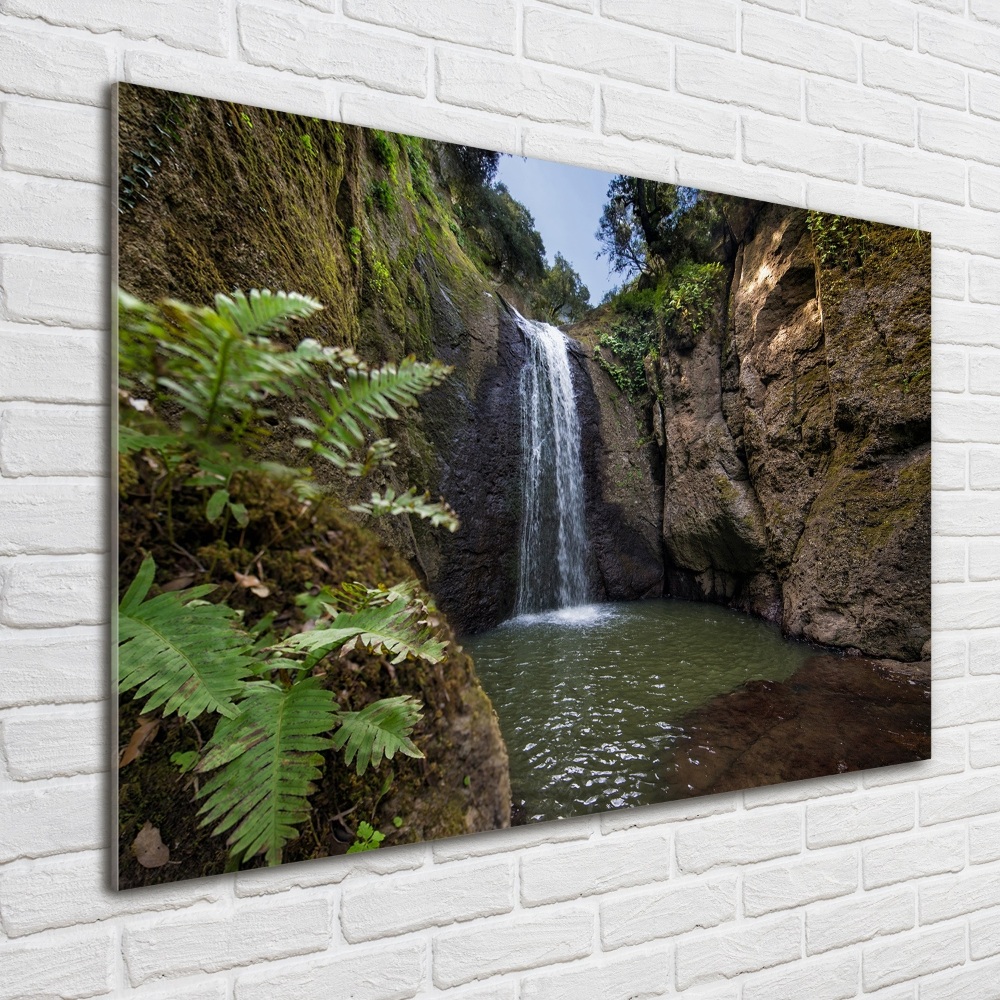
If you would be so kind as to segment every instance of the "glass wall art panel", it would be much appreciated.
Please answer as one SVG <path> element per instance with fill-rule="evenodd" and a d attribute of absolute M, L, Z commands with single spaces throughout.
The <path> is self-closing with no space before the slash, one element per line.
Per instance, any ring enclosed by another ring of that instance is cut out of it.
<path fill-rule="evenodd" d="M 627 173 L 604 173 L 411 136 L 123 84 L 117 86 L 117 626 L 119 887 L 125 888 L 401 845 L 923 759 L 930 755 L 930 236 L 924 232 L 637 178 Z"/>

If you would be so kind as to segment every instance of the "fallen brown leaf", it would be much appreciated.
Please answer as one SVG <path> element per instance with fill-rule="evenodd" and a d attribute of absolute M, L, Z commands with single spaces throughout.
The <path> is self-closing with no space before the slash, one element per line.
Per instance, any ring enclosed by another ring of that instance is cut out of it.
<path fill-rule="evenodd" d="M 122 751 L 119 761 L 119 770 L 139 757 L 144 749 L 156 735 L 159 729 L 161 720 L 156 718 L 148 718 L 141 715 L 137 721 L 137 727 L 133 733 L 127 745 Z"/>
<path fill-rule="evenodd" d="M 169 849 L 162 841 L 159 830 L 147 820 L 137 835 L 132 846 L 133 852 L 139 864 L 146 868 L 156 868 L 161 867 L 169 861 L 170 853 Z"/>

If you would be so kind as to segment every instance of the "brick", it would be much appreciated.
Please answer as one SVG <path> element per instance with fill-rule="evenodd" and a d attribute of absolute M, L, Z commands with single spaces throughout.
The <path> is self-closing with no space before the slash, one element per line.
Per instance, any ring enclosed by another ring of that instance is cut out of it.
<path fill-rule="evenodd" d="M 0 177 L 0 198 L 4 203 L 4 211 L 0 218 L 0 241 L 54 249 L 102 252 L 106 250 L 104 235 L 108 192 L 94 184 L 4 173 Z"/>
<path fill-rule="evenodd" d="M 685 938 L 678 942 L 676 949 L 676 979 L 679 990 L 772 967 L 801 957 L 802 920 L 801 916 L 788 916 L 778 920 L 754 920 L 743 923 L 738 929 Z"/>
<path fill-rule="evenodd" d="M 481 926 L 440 935 L 433 941 L 433 981 L 438 988 L 444 989 L 494 975 L 561 963 L 586 956 L 591 953 L 594 919 L 591 912 L 577 909 L 561 909 L 541 916 L 519 916 L 515 919 L 492 920 Z"/>
<path fill-rule="evenodd" d="M 45 253 L 39 252 L 12 251 L 0 253 L 0 275 L 5 291 L 5 299 L 0 304 L 0 320 L 87 329 L 107 328 L 109 324 L 108 282 L 108 260 L 98 255 L 57 251 Z"/>
<path fill-rule="evenodd" d="M 950 62 L 993 73 L 1000 73 L 1000 46 L 998 46 L 995 32 L 952 18 L 944 18 L 929 14 L 920 14 L 918 50 Z"/>
<path fill-rule="evenodd" d="M 967 353 L 966 349 L 932 345 L 932 389 L 936 392 L 950 392 L 961 393 L 966 390 L 968 381 L 967 366 Z"/>
<path fill-rule="evenodd" d="M 473 836 L 456 837 L 434 842 L 431 846 L 435 862 L 449 862 L 474 857 L 490 856 L 503 852 L 526 849 L 537 845 L 587 839 L 593 831 L 591 817 L 578 817 L 553 824 L 533 825 L 477 834 Z"/>
<path fill-rule="evenodd" d="M 105 834 L 102 794 L 94 779 L 85 778 L 62 781 L 48 781 L 21 787 L 8 784 L 0 788 L 0 805 L 4 818 L 0 831 L 0 864 L 23 858 L 36 858 L 75 851 L 94 850 L 103 845 Z"/>
<path fill-rule="evenodd" d="M 112 988 L 114 964 L 114 941 L 110 929 L 97 934 L 76 932 L 72 937 L 61 936 L 16 943 L 0 941 L 0 966 L 3 970 L 3 995 L 6 1000 L 44 1000 L 56 997 L 72 1000 L 107 994 Z"/>
<path fill-rule="evenodd" d="M 635 140 L 646 139 L 664 143 L 685 150 L 717 156 L 732 156 L 736 147 L 736 115 L 726 109 L 706 108 L 703 104 L 662 97 L 645 97 L 640 101 L 633 92 L 609 87 L 602 90 L 603 132 Z"/>
<path fill-rule="evenodd" d="M 1000 443 L 1000 424 L 997 420 L 1000 410 L 995 399 L 987 397 L 968 397 L 941 396 L 934 401 L 934 420 L 932 426 L 932 434 L 935 440 L 950 442 L 966 441 L 988 443 Z M 935 328 L 935 334 L 940 329 L 940 325 Z M 967 335 L 964 339 L 976 339 Z"/>
<path fill-rule="evenodd" d="M 995 965 L 991 963 L 984 966 L 971 965 L 940 975 L 922 978 L 919 988 L 920 1000 L 969 1000 L 974 997 L 978 1000 L 998 1000 L 1000 993 Z"/>
<path fill-rule="evenodd" d="M 544 8 L 526 9 L 524 16 L 524 54 L 527 58 L 599 75 L 670 90 L 671 82 L 670 44 L 663 36 L 647 31 L 636 31 L 592 18 L 575 17 Z"/>
<path fill-rule="evenodd" d="M 343 0 L 343 10 L 347 17 L 393 28 L 420 36 L 508 53 L 515 52 L 517 9 L 515 0 L 466 0 L 459 6 L 444 0 L 424 0 L 417 4 L 402 2 L 398 0 Z"/>
<path fill-rule="evenodd" d="M 973 113 L 1000 120 L 1000 80 L 990 76 L 980 76 L 976 74 L 969 74 L 969 107 Z"/>
<path fill-rule="evenodd" d="M 974 493 L 946 495 L 934 498 L 933 509 L 936 531 L 943 535 L 992 535 L 1000 531 L 1000 524 L 995 520 L 1000 513 L 1000 495 Z"/>
<path fill-rule="evenodd" d="M 457 50 L 438 50 L 436 61 L 436 94 L 445 103 L 547 122 L 569 124 L 590 123 L 593 115 L 594 84 L 575 77 L 539 68 L 527 63 L 481 56 Z"/>
<path fill-rule="evenodd" d="M 923 154 L 909 150 L 874 144 L 866 144 L 864 152 L 863 180 L 866 185 L 882 189 L 901 192 L 920 198 L 929 198 L 959 204 L 965 203 L 965 163 L 945 157 Z"/>
<path fill-rule="evenodd" d="M 108 655 L 106 629 L 79 628 L 54 631 L 20 631 L 0 630 L 0 708 L 31 705 L 96 701 L 105 696 L 105 666 Z"/>
<path fill-rule="evenodd" d="M 966 160 L 974 160 L 989 164 L 1000 164 L 1000 127 L 992 128 L 965 115 L 959 114 L 943 109 L 925 107 L 919 110 L 919 142 L 923 148 Z"/>
<path fill-rule="evenodd" d="M 661 996 L 669 993 L 670 950 L 662 949 L 643 949 L 637 953 L 605 961 L 599 965 L 588 963 L 559 971 L 528 976 L 522 979 L 520 989 L 520 1000 L 578 1000 L 582 997 L 599 997 L 603 1000 L 635 1000 Z"/>
<path fill-rule="evenodd" d="M 969 455 L 970 469 L 970 486 L 973 490 L 992 489 L 1000 489 L 1000 449 L 980 448 L 972 448 Z"/>
<path fill-rule="evenodd" d="M 0 368 L 0 400 L 92 403 L 104 401 L 105 392 L 104 385 L 106 359 L 102 336 L 92 333 L 0 324 L 0 350 L 5 362 Z"/>
<path fill-rule="evenodd" d="M 105 725 L 105 706 L 101 703 L 90 703 L 41 712 L 30 709 L 6 716 L 0 723 L 0 736 L 10 776 L 19 781 L 32 781 L 47 778 L 94 773 L 107 770 L 109 763 L 103 740 Z"/>
<path fill-rule="evenodd" d="M 969 580 L 974 581 L 988 581 L 1000 579 L 1000 542 L 978 540 L 969 546 Z"/>
<path fill-rule="evenodd" d="M 689 154 L 682 154 L 676 158 L 676 171 L 678 183 L 716 192 L 763 198 L 774 203 L 798 205 L 803 203 L 802 180 L 784 173 L 771 172 L 760 167 Z"/>
<path fill-rule="evenodd" d="M 951 779 L 936 787 L 920 789 L 920 824 L 924 826 L 975 816 L 1000 812 L 1000 782 L 995 775 L 990 774 L 960 779 Z"/>
<path fill-rule="evenodd" d="M 912 48 L 915 34 L 916 19 L 911 6 L 902 3 L 882 2 L 875 8 L 862 0 L 806 0 L 806 18 L 878 41 L 882 41 L 906 48 Z"/>
<path fill-rule="evenodd" d="M 542 126 L 524 125 L 521 131 L 521 153 L 526 156 L 572 163 L 585 167 L 614 173 L 626 170 L 632 175 L 664 180 L 672 180 L 672 158 L 669 150 L 653 142 L 629 142 L 623 139 L 608 138 L 580 129 L 558 129 Z"/>
<path fill-rule="evenodd" d="M 267 68 L 237 64 L 228 60 L 147 49 L 127 49 L 124 54 L 124 79 L 132 84 L 168 89 L 214 99 L 326 118 L 330 117 L 330 97 L 322 85 L 294 75 Z"/>
<path fill-rule="evenodd" d="M 912 146 L 916 138 L 915 114 L 911 104 L 895 97 L 876 93 L 864 88 L 821 79 L 808 79 L 806 85 L 806 104 L 808 120 L 812 123 Z"/>
<path fill-rule="evenodd" d="M 915 823 L 915 794 L 911 791 L 897 791 L 878 796 L 863 795 L 832 801 L 808 804 L 806 811 L 806 840 L 810 849 L 857 842 L 912 829 Z"/>
<path fill-rule="evenodd" d="M 884 49 L 866 42 L 862 54 L 862 81 L 868 87 L 888 90 L 934 104 L 963 110 L 966 105 L 965 74 L 958 68 L 941 63 L 934 63 L 916 55 Z"/>
<path fill-rule="evenodd" d="M 965 448 L 959 445 L 948 445 L 935 443 L 932 450 L 932 489 L 936 491 L 943 490 L 964 490 L 966 486 L 966 476 L 968 460 Z"/>
<path fill-rule="evenodd" d="M 184 987 L 173 986 L 172 988 L 162 989 L 153 988 L 130 991 L 127 995 L 130 1000 L 228 1000 L 228 991 L 226 982 L 217 980 L 210 981 L 195 985 Z"/>
<path fill-rule="evenodd" d="M 995 261 L 974 257 L 969 259 L 969 297 L 972 302 L 1000 305 L 1000 261 Z"/>
<path fill-rule="evenodd" d="M 111 50 L 103 44 L 92 40 L 60 35 L 59 44 L 54 46 L 52 32 L 24 30 L 14 26 L 11 19 L 4 18 L 0 32 L 0 91 L 60 101 L 67 101 L 104 107 L 107 103 L 108 86 L 113 77 Z"/>
<path fill-rule="evenodd" d="M 934 834 L 923 833 L 909 838 L 895 838 L 885 843 L 866 845 L 863 849 L 863 883 L 866 890 L 932 875 L 958 871 L 964 867 L 966 854 L 965 835 L 963 830 L 949 830 Z"/>
<path fill-rule="evenodd" d="M 416 995 L 423 980 L 424 946 L 413 944 L 397 947 L 384 944 L 372 949 L 352 948 L 343 953 L 309 961 L 287 962 L 277 967 L 257 969 L 238 975 L 235 987 L 235 1000 L 273 1000 L 277 997 L 289 997 L 295 1000 L 330 1000 L 334 997 L 349 997 L 353 1000 L 405 1000 Z"/>
<path fill-rule="evenodd" d="M 973 960 L 982 960 L 1000 954 L 1000 922 L 997 911 L 969 920 L 969 954 Z"/>
<path fill-rule="evenodd" d="M 967 657 L 967 647 L 964 635 L 960 634 L 939 633 L 933 640 L 932 667 L 932 675 L 934 679 L 939 679 L 962 676 L 965 672 Z"/>
<path fill-rule="evenodd" d="M 166 5 L 160 0 L 132 0 L 127 4 L 109 4 L 104 0 L 3 0 L 3 12 L 22 17 L 40 18 L 48 23 L 82 28 L 95 33 L 120 31 L 128 37 L 142 40 L 155 38 L 172 45 L 220 55 L 227 52 L 225 10 L 221 5 L 200 0 L 176 0 Z"/>
<path fill-rule="evenodd" d="M 104 184 L 108 183 L 104 150 L 101 141 L 107 121 L 105 112 L 90 108 L 61 106 L 47 102 L 8 102 L 0 106 L 0 162 L 6 170 Z"/>
<path fill-rule="evenodd" d="M 600 816 L 601 831 L 606 834 L 651 826 L 685 824 L 691 820 L 727 813 L 734 813 L 738 804 L 738 794 L 722 794 L 662 803 L 607 812 Z"/>
<path fill-rule="evenodd" d="M 1000 259 L 1000 243 L 997 239 L 997 214 L 968 208 L 959 208 L 941 204 L 930 203 L 919 206 L 920 228 L 933 233 L 935 246 L 951 248 Z"/>
<path fill-rule="evenodd" d="M 510 912 L 515 905 L 513 861 L 504 861 L 421 873 L 417 875 L 365 883 L 345 889 L 341 904 L 341 925 L 345 939 L 352 943 L 386 937 L 410 931 Z"/>
<path fill-rule="evenodd" d="M 563 8 L 587 12 L 592 12 L 594 7 L 595 0 L 542 0 L 542 2 L 552 4 Z"/>
<path fill-rule="evenodd" d="M 954 585 L 942 586 L 932 611 L 932 628 L 958 628 L 964 611 L 965 617 L 965 626 L 974 628 L 1000 627 L 1000 609 L 997 605 L 1000 589 L 992 583 L 971 585 Z M 939 720 L 943 717 L 934 709 L 935 725 L 943 725 Z"/>
<path fill-rule="evenodd" d="M 857 179 L 860 156 L 858 142 L 853 138 L 831 134 L 817 134 L 816 130 L 806 126 L 774 121 L 773 119 L 743 116 L 743 158 L 747 162 L 844 181 L 853 181 Z"/>
<path fill-rule="evenodd" d="M 602 903 L 600 914 L 602 944 L 605 951 L 631 945 L 640 945 L 658 938 L 670 938 L 698 929 L 707 929 L 735 919 L 737 906 L 737 883 L 735 874 L 681 882 L 638 894 L 613 896 Z"/>
<path fill-rule="evenodd" d="M 810 209 L 897 226 L 913 227 L 915 219 L 914 202 L 905 196 L 894 197 L 890 194 L 853 183 L 834 183 L 809 180 L 806 185 L 806 206 Z"/>
<path fill-rule="evenodd" d="M 812 955 L 850 946 L 879 936 L 895 934 L 915 927 L 915 896 L 912 889 L 907 888 L 881 893 L 865 893 L 834 904 L 809 910 L 806 915 L 806 946 L 808 955 Z"/>
<path fill-rule="evenodd" d="M 664 32 L 672 36 L 736 51 L 737 11 L 735 3 L 706 0 L 695 7 L 683 0 L 602 0 L 601 12 L 604 17 L 633 24 L 648 30 Z"/>
<path fill-rule="evenodd" d="M 966 545 L 964 541 L 951 538 L 932 538 L 932 583 L 960 583 L 966 581 Z"/>
<path fill-rule="evenodd" d="M 994 212 L 1000 212 L 1000 171 L 970 163 L 969 168 L 969 194 L 970 204 L 975 207 Z"/>
<path fill-rule="evenodd" d="M 969 647 L 969 668 L 971 674 L 993 674 L 1000 673 L 1000 635 L 984 634 L 971 637 Z"/>
<path fill-rule="evenodd" d="M 678 48 L 676 58 L 676 87 L 682 93 L 716 102 L 752 107 L 763 112 L 796 119 L 800 117 L 801 105 L 801 84 L 797 74 L 785 69 L 719 53 L 711 50 Z"/>
<path fill-rule="evenodd" d="M 746 9 L 743 14 L 742 29 L 742 52 L 746 55 L 818 74 L 853 81 L 857 79 L 857 48 L 854 40 L 837 31 L 761 11 Z"/>
<path fill-rule="evenodd" d="M 963 300 L 966 295 L 966 256 L 949 251 L 932 249 L 932 298 L 947 298 L 955 300 Z"/>
<path fill-rule="evenodd" d="M 932 701 L 933 723 L 935 729 L 953 726 L 962 726 L 996 721 L 998 699 L 1000 695 L 1000 677 L 990 676 L 942 682 L 936 685 Z"/>
<path fill-rule="evenodd" d="M 523 905 L 532 906 L 665 880 L 670 877 L 671 859 L 669 837 L 611 837 L 576 847 L 554 850 L 540 849 L 525 855 L 520 862 L 520 897 Z"/>
<path fill-rule="evenodd" d="M 965 959 L 965 927 L 949 927 L 913 935 L 896 937 L 888 941 L 870 944 L 863 949 L 862 966 L 862 982 L 866 992 L 925 976 L 949 967 L 961 964 Z"/>
<path fill-rule="evenodd" d="M 1000 906 L 1000 871 L 984 872 L 978 870 L 971 873 L 964 873 L 958 877 L 944 876 L 933 879 L 920 885 L 918 891 L 920 924 L 925 925 L 950 919 L 992 907 Z"/>
<path fill-rule="evenodd" d="M 106 470 L 106 430 L 102 425 L 108 416 L 104 407 L 83 407 L 37 404 L 9 404 L 0 409 L 0 469 L 6 477 L 35 476 L 74 476 L 99 475 Z M 82 483 L 79 493 L 82 503 L 93 497 L 93 485 Z M 64 488 L 71 491 L 74 486 L 68 485 Z"/>
<path fill-rule="evenodd" d="M 341 101 L 341 116 L 346 122 L 407 134 L 418 134 L 427 138 L 449 142 L 473 142 L 481 148 L 510 152 L 515 152 L 517 144 L 517 126 L 512 121 L 452 108 L 419 104 L 409 99 L 360 92 L 345 94 Z"/>
<path fill-rule="evenodd" d="M 390 92 L 426 96 L 428 53 L 426 47 L 357 29 L 324 17 L 311 16 L 293 10 L 241 5 L 239 9 L 239 35 L 244 55 L 251 64 L 289 70 L 305 76 L 337 79 L 359 83 Z"/>
<path fill-rule="evenodd" d="M 858 857 L 855 850 L 834 852 L 824 852 L 819 856 L 802 861 L 796 860 L 788 863 L 769 866 L 747 872 L 743 884 L 743 911 L 746 916 L 755 917 L 781 910 L 804 906 L 811 902 L 838 897 L 855 891 L 858 886 Z"/>
<path fill-rule="evenodd" d="M 196 917 L 170 918 L 125 929 L 122 948 L 129 982 L 135 987 L 156 977 L 174 977 L 187 974 L 210 973 L 263 961 L 271 961 L 325 950 L 332 941 L 332 922 L 329 902 L 324 899 L 308 899 L 288 905 L 241 903 L 232 914 L 210 919 L 200 912 Z"/>
<path fill-rule="evenodd" d="M 78 553 L 104 550 L 105 496 L 99 483 L 38 483 L 34 481 L 0 482 L 0 523 L 4 523 L 4 532 L 0 540 L 0 555 Z"/>
<path fill-rule="evenodd" d="M 758 862 L 799 853 L 801 848 L 802 817 L 790 809 L 783 811 L 775 811 L 762 814 L 746 813 L 711 820 L 701 824 L 682 827 L 675 832 L 675 843 L 678 865 L 681 871 L 687 873 L 701 873 L 719 865 L 738 865 Z"/>
<path fill-rule="evenodd" d="M 915 0 L 921 5 L 954 13 L 964 14 L 966 6 L 965 0 Z"/>
<path fill-rule="evenodd" d="M 106 560 L 100 556 L 83 555 L 72 557 L 21 557 L 0 568 L 0 624 L 17 628 L 34 627 L 45 628 L 74 625 L 96 625 L 107 621 L 108 612 L 105 588 Z"/>
<path fill-rule="evenodd" d="M 940 343 L 966 344 L 972 346 L 995 346 L 995 342 L 991 344 L 990 335 L 991 329 L 1000 318 L 1000 310 L 991 306 L 961 303 L 948 301 L 934 303 L 933 310 L 935 340 Z"/>
<path fill-rule="evenodd" d="M 747 0 L 750 2 L 760 6 L 775 10 L 793 14 L 801 14 L 802 0 Z"/>
<path fill-rule="evenodd" d="M 239 898 L 253 896 L 271 895 L 299 888 L 308 888 L 338 884 L 354 876 L 383 875 L 419 869 L 423 866 L 427 856 L 425 844 L 395 846 L 392 851 L 365 852 L 314 860 L 306 864 L 283 865 L 276 868 L 253 869 L 238 873 L 235 882 L 235 895 Z"/>
<path fill-rule="evenodd" d="M 846 1000 L 855 996 L 860 968 L 860 961 L 858 955 L 845 955 L 830 959 L 797 964 L 789 969 L 754 977 L 743 984 L 743 1000 L 800 1000 L 804 997 L 814 1000 Z"/>
<path fill-rule="evenodd" d="M 964 733 L 938 730 L 932 734 L 933 754 L 932 759 L 871 770 L 863 774 L 863 783 L 866 788 L 881 787 L 924 780 L 948 774 L 961 773 L 965 768 L 965 748 Z M 938 680 L 935 672 L 934 684 Z"/>
<path fill-rule="evenodd" d="M 969 12 L 974 18 L 996 26 L 1000 26 L 1000 4 L 995 0 L 969 0 Z"/>
<path fill-rule="evenodd" d="M 0 869 L 0 922 L 8 937 L 17 938 L 51 929 L 93 923 L 119 916 L 156 910 L 177 910 L 201 901 L 213 902 L 219 899 L 225 887 L 217 883 L 191 882 L 113 893 L 106 888 L 110 867 L 106 852 L 82 852 L 63 857 L 32 861 L 17 861 Z M 196 915 L 194 925 L 200 924 Z"/>
<path fill-rule="evenodd" d="M 745 807 L 751 809 L 767 805 L 805 801 L 829 796 L 842 795 L 859 789 L 858 773 L 847 774 L 802 780 L 780 784 L 747 789 L 742 793 Z"/>

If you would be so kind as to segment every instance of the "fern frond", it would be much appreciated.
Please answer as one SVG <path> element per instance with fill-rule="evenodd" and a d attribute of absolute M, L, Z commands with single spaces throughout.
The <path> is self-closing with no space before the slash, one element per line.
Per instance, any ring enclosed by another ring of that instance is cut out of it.
<path fill-rule="evenodd" d="M 395 664 L 409 657 L 435 663 L 442 660 L 447 643 L 436 640 L 428 627 L 415 619 L 415 610 L 403 595 L 388 605 L 380 607 L 368 607 L 351 613 L 343 612 L 336 614 L 329 626 L 291 636 L 274 648 L 279 652 L 319 653 L 343 647 L 345 651 L 359 646 L 377 654 L 383 653 L 392 657 Z"/>
<path fill-rule="evenodd" d="M 355 760 L 356 774 L 363 775 L 369 766 L 378 766 L 383 757 L 390 759 L 398 752 L 413 758 L 423 758 L 424 754 L 419 750 L 409 737 L 412 730 L 421 717 L 421 703 L 408 696 L 399 696 L 375 701 L 358 712 L 343 712 L 339 714 L 340 726 L 333 738 L 332 747 L 336 750 L 344 749 L 345 762 L 348 766 Z"/>
<path fill-rule="evenodd" d="M 369 501 L 351 505 L 348 509 L 360 513 L 365 513 L 373 516 L 411 514 L 430 521 L 433 527 L 443 526 L 453 533 L 459 526 L 459 520 L 453 509 L 442 500 L 434 503 L 427 492 L 421 494 L 413 487 L 398 495 L 392 487 L 387 487 L 383 493 L 372 493 Z"/>
<path fill-rule="evenodd" d="M 244 862 L 263 851 L 268 865 L 280 865 L 283 846 L 298 836 L 298 826 L 307 819 L 310 809 L 308 799 L 322 773 L 323 758 L 320 752 L 332 746 L 330 738 L 321 734 L 329 733 L 337 724 L 337 703 L 317 678 L 304 678 L 286 688 L 265 681 L 248 684 L 238 718 L 220 720 L 198 769 L 201 773 L 222 768 L 205 783 L 198 796 L 205 799 L 199 811 L 202 827 L 215 823 L 213 834 L 229 832 L 228 842 L 232 856 Z"/>
<path fill-rule="evenodd" d="M 248 295 L 238 290 L 229 295 L 217 294 L 214 299 L 216 313 L 231 320 L 244 336 L 251 337 L 263 336 L 284 328 L 293 320 L 308 318 L 324 307 L 316 300 L 298 293 L 272 292 L 267 289 L 252 289 Z"/>
<path fill-rule="evenodd" d="M 232 718 L 240 712 L 233 700 L 244 690 L 244 679 L 252 674 L 251 638 L 238 627 L 239 615 L 230 608 L 200 600 L 215 587 L 208 585 L 146 599 L 155 573 L 155 562 L 148 556 L 119 606 L 119 691 L 135 690 L 134 699 L 148 698 L 142 710 L 145 714 L 159 707 L 164 717 L 174 712 L 191 721 L 209 710 Z"/>

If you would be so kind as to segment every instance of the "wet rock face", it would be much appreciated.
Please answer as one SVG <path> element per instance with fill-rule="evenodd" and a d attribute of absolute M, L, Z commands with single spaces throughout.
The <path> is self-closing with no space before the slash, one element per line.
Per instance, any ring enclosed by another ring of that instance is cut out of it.
<path fill-rule="evenodd" d="M 657 370 L 663 398 L 665 474 L 664 538 L 668 559 L 668 592 L 688 598 L 720 600 L 780 622 L 791 635 L 884 657 L 914 660 L 929 637 L 929 408 L 930 247 L 907 230 L 867 226 L 855 257 L 828 251 L 803 211 L 764 205 L 743 222 L 728 295 L 715 318 L 695 341 L 665 345 Z"/>

